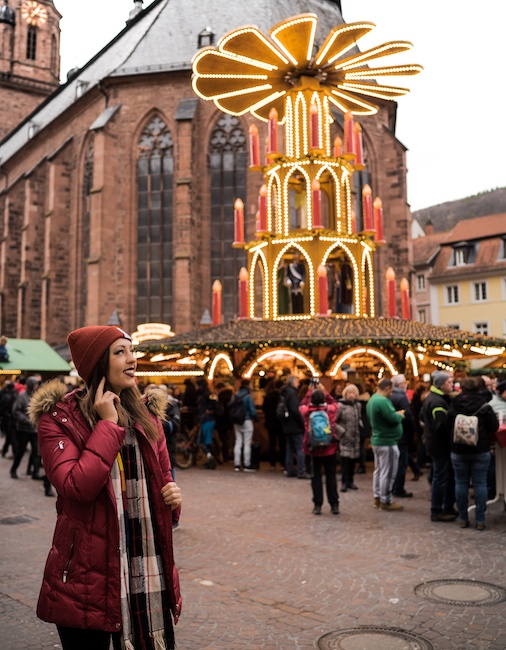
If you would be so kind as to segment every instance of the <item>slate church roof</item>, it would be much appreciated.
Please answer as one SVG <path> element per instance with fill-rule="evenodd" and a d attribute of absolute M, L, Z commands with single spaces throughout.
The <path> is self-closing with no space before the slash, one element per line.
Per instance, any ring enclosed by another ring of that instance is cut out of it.
<path fill-rule="evenodd" d="M 107 45 L 50 96 L 30 115 L 0 143 L 0 165 L 10 159 L 27 143 L 35 125 L 38 133 L 56 119 L 105 78 L 166 71 L 191 70 L 191 60 L 198 48 L 198 34 L 208 27 L 215 35 L 215 43 L 226 33 L 239 26 L 250 24 L 265 30 L 289 16 L 301 13 L 315 13 L 320 17 L 315 41 L 320 45 L 331 28 L 343 22 L 337 0 L 248 0 L 244 2 L 231 2 L 227 0 L 155 0 L 139 14 Z"/>

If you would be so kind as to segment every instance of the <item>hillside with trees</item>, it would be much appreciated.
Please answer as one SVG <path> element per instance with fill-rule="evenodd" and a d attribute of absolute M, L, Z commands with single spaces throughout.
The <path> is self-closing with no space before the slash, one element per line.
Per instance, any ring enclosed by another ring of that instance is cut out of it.
<path fill-rule="evenodd" d="M 415 211 L 412 214 L 414 219 L 416 219 L 425 230 L 426 224 L 430 221 L 433 225 L 435 233 L 449 231 L 461 220 L 469 219 L 481 216 L 487 216 L 500 213 L 506 213 L 506 187 L 480 193 L 476 195 L 458 200 L 446 202 L 441 204 Z M 506 222 L 505 224 L 505 234 L 506 232 Z"/>

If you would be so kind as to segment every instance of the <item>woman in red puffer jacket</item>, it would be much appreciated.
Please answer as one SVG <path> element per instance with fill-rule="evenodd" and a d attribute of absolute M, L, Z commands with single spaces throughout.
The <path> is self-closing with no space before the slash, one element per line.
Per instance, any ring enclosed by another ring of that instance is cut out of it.
<path fill-rule="evenodd" d="M 334 398 L 324 391 L 323 385 L 319 384 L 316 390 L 309 389 L 299 407 L 304 421 L 304 427 L 303 450 L 306 455 L 310 456 L 312 468 L 311 475 L 311 482 L 314 506 L 313 513 L 320 516 L 323 502 L 322 475 L 322 468 L 325 473 L 327 498 L 331 507 L 331 512 L 335 515 L 339 514 L 339 498 L 337 489 L 336 470 L 338 444 L 335 436 L 336 418 L 339 406 Z M 323 411 L 327 413 L 333 434 L 331 443 L 323 447 L 311 448 L 309 431 L 310 425 L 310 414 L 315 411 Z"/>
<path fill-rule="evenodd" d="M 73 362 L 88 388 L 67 394 L 64 384 L 54 381 L 39 389 L 29 407 L 31 419 L 37 426 L 45 472 L 58 493 L 56 529 L 45 569 L 37 610 L 40 619 L 56 624 L 64 650 L 108 649 L 112 637 L 114 648 L 175 648 L 173 622 L 177 622 L 181 608 L 178 576 L 173 557 L 172 527 L 178 520 L 182 493 L 172 478 L 169 458 L 160 418 L 165 413 L 166 399 L 151 392 L 144 401 L 136 386 L 135 374 L 136 364 L 130 336 L 117 327 L 84 327 L 71 333 L 68 340 Z"/>

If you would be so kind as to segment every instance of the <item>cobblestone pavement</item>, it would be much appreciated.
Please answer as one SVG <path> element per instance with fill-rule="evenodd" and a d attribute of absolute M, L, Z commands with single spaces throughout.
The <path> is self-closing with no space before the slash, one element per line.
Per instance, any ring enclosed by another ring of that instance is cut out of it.
<path fill-rule="evenodd" d="M 341 495 L 341 514 L 333 517 L 325 504 L 322 516 L 313 516 L 309 481 L 287 478 L 264 467 L 256 474 L 234 473 L 231 465 L 210 471 L 194 468 L 176 473 L 183 491 L 184 509 L 180 528 L 175 532 L 176 560 L 180 570 L 184 600 L 182 618 L 175 631 L 179 650 L 303 650 L 317 647 L 319 637 L 336 630 L 370 626 L 396 628 L 424 638 L 437 650 L 504 650 L 506 646 L 506 603 L 490 605 L 455 605 L 430 601 L 414 593 L 416 586 L 428 581 L 447 579 L 477 580 L 506 588 L 506 515 L 502 502 L 491 505 L 487 517 L 487 530 L 461 529 L 455 524 L 429 522 L 429 487 L 424 475 L 420 481 L 407 483 L 415 498 L 403 500 L 404 512 L 385 512 L 372 508 L 372 468 L 355 479 L 359 489 Z M 0 630 L 0 650 L 60 648 L 54 627 L 38 620 L 35 615 L 36 598 L 55 520 L 55 499 L 44 496 L 42 485 L 24 476 L 16 481 L 9 478 L 9 460 L 0 458 Z"/>

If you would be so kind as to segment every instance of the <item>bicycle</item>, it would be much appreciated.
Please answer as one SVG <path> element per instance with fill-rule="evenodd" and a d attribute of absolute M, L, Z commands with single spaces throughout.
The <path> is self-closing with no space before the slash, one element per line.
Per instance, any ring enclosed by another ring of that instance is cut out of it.
<path fill-rule="evenodd" d="M 187 469 L 194 465 L 200 460 L 207 462 L 207 457 L 200 444 L 200 425 L 196 424 L 191 429 L 182 428 L 176 435 L 176 445 L 175 466 L 181 469 Z M 214 433 L 211 448 L 211 452 L 215 461 L 220 464 L 222 463 L 221 448 L 220 444 Z"/>

